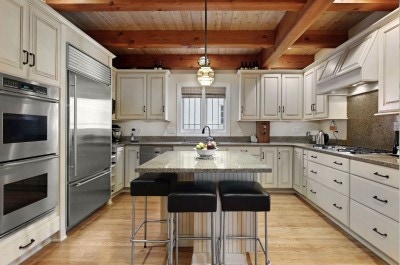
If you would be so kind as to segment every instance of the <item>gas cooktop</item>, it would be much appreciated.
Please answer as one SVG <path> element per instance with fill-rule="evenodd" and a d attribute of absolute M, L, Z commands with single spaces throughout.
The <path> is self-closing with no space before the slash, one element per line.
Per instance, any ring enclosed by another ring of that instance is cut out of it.
<path fill-rule="evenodd" d="M 322 149 L 337 152 L 347 153 L 354 154 L 392 154 L 392 152 L 387 150 L 375 149 L 360 147 L 345 146 L 329 145 L 314 145 L 313 147 L 317 149 Z"/>

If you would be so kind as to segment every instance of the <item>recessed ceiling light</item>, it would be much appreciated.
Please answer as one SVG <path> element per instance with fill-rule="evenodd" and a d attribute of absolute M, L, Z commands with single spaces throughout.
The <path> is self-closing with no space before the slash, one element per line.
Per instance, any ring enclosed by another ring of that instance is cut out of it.
<path fill-rule="evenodd" d="M 127 49 L 129 50 L 133 50 L 135 48 L 128 47 Z"/>

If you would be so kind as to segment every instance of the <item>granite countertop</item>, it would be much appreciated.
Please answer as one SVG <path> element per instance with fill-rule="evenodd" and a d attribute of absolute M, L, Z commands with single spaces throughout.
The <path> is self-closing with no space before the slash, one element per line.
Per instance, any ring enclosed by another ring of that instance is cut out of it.
<path fill-rule="evenodd" d="M 198 173 L 212 172 L 217 173 L 249 173 L 272 172 L 272 168 L 256 158 L 249 154 L 243 154 L 242 152 L 222 151 L 215 151 L 215 157 L 208 159 L 200 159 L 194 151 L 168 151 L 145 163 L 137 167 L 135 171 L 140 173 L 153 172 L 168 172 L 183 173 L 187 172 Z"/>
<path fill-rule="evenodd" d="M 243 146 L 250 147 L 252 146 L 257 147 L 280 146 L 289 146 L 298 147 L 317 152 L 319 152 L 337 156 L 344 157 L 349 159 L 378 165 L 392 168 L 399 169 L 399 158 L 392 156 L 388 154 L 354 154 L 342 153 L 328 150 L 324 149 L 313 148 L 313 144 L 304 143 L 286 142 L 255 143 L 247 142 L 231 142 L 218 142 L 218 146 Z M 122 141 L 114 144 L 116 144 L 119 146 L 132 145 L 154 145 L 161 146 L 159 145 L 178 146 L 195 146 L 199 141 L 146 141 L 134 142 L 126 141 Z"/>

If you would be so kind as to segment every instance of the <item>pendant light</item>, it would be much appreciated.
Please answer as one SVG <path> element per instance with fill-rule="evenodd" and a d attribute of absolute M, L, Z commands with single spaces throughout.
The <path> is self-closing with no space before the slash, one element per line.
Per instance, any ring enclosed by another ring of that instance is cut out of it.
<path fill-rule="evenodd" d="M 213 83 L 214 79 L 214 72 L 210 66 L 211 61 L 210 60 L 207 56 L 207 0 L 205 0 L 205 55 L 199 58 L 198 61 L 200 68 L 197 72 L 197 79 L 199 83 L 203 86 L 209 86 Z"/>

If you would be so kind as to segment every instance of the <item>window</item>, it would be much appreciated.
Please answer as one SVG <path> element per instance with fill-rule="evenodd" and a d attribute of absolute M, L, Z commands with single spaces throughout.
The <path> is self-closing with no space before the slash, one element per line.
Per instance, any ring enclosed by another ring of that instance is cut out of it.
<path fill-rule="evenodd" d="M 180 92 L 178 94 L 178 117 L 180 116 L 180 132 L 184 134 L 199 134 L 204 126 L 208 125 L 211 129 L 213 134 L 227 134 L 227 119 L 226 115 L 227 103 L 227 91 L 226 87 L 208 87 L 186 86 L 180 88 Z"/>

